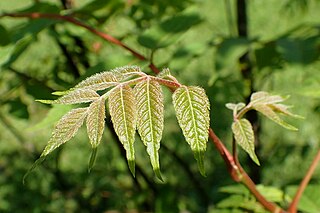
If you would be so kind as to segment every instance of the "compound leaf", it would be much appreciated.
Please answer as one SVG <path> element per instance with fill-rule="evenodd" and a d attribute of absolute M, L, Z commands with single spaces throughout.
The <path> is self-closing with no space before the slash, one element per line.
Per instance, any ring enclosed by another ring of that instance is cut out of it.
<path fill-rule="evenodd" d="M 160 148 L 160 141 L 162 137 L 162 133 L 164 124 L 164 112 L 163 97 L 161 87 L 159 83 L 148 78 L 146 80 L 141 82 L 136 85 L 134 89 L 136 97 L 137 103 L 138 117 L 137 126 L 138 132 L 144 144 L 147 148 L 147 153 L 149 154 L 151 163 L 154 171 L 158 178 L 162 180 L 160 171 L 159 156 L 158 151 Z"/>
<path fill-rule="evenodd" d="M 105 99 L 102 97 L 95 101 L 90 104 L 87 117 L 86 122 L 88 137 L 89 137 L 92 148 L 96 148 L 99 144 L 101 140 L 103 133 L 105 125 Z"/>
<path fill-rule="evenodd" d="M 51 137 L 47 145 L 41 155 L 41 157 L 43 157 L 47 155 L 64 143 L 71 139 L 82 125 L 87 115 L 88 108 L 87 107 L 85 108 L 80 108 L 74 109 L 70 111 L 61 118 L 56 125 Z"/>
<path fill-rule="evenodd" d="M 199 170 L 202 175 L 205 175 L 204 166 L 204 152 L 205 152 L 208 139 L 208 132 L 210 120 L 209 111 L 210 106 L 209 101 L 204 89 L 199 87 L 193 86 L 188 87 L 186 86 L 182 86 L 176 90 L 173 94 L 173 103 L 176 113 L 176 117 L 185 137 L 193 152 L 198 163 Z"/>
<path fill-rule="evenodd" d="M 79 89 L 70 92 L 64 95 L 56 100 L 36 100 L 39 102 L 47 104 L 76 104 L 89 102 L 99 99 L 100 95 L 95 92 L 94 90 L 88 89 Z"/>
<path fill-rule="evenodd" d="M 250 122 L 246 119 L 242 119 L 238 120 L 235 120 L 232 125 L 232 130 L 236 141 L 249 155 L 254 162 L 258 165 L 260 165 L 259 161 L 255 153 L 254 148 L 254 134 L 252 126 Z"/>
<path fill-rule="evenodd" d="M 134 159 L 135 161 L 134 150 L 134 145 L 136 125 L 137 116 L 136 103 L 133 91 L 131 87 L 127 85 L 120 85 L 112 89 L 109 95 L 109 108 L 111 117 L 115 131 L 120 141 L 123 145 L 126 151 L 126 155 L 131 173 L 135 176 L 135 166 Z"/>

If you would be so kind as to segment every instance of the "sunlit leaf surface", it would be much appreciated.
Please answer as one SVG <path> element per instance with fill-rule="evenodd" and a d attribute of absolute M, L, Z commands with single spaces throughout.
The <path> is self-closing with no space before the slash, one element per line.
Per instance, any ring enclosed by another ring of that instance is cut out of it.
<path fill-rule="evenodd" d="M 210 104 L 205 92 L 202 88 L 194 86 L 186 87 L 188 86 L 182 86 L 175 91 L 173 95 L 173 102 L 176 113 L 176 117 L 185 137 L 193 152 L 198 163 L 199 169 L 202 175 L 205 175 L 204 164 L 204 152 L 205 152 L 208 139 L 208 132 L 210 120 L 209 112 Z"/>
<path fill-rule="evenodd" d="M 135 174 L 135 166 L 134 145 L 136 125 L 137 116 L 136 103 L 132 87 L 126 86 L 121 85 L 121 86 L 116 87 L 110 92 L 109 99 L 109 108 L 111 117 L 115 131 L 120 141 L 123 145 L 126 151 L 126 156 L 128 161 L 129 167 L 133 175 Z"/>

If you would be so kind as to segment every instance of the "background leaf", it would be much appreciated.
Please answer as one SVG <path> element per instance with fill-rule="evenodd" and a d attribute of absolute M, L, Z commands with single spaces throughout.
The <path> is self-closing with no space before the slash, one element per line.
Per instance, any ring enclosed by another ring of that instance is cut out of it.
<path fill-rule="evenodd" d="M 234 134 L 234 137 L 236 141 L 249 155 L 254 162 L 258 165 L 260 165 L 259 161 L 255 153 L 254 142 L 254 134 L 251 123 L 246 119 L 241 119 L 233 122 L 232 126 L 232 130 Z"/>
<path fill-rule="evenodd" d="M 176 116 L 179 124 L 182 130 L 186 140 L 194 153 L 196 160 L 197 160 L 199 169 L 202 175 L 205 175 L 204 164 L 204 152 L 205 152 L 208 139 L 208 132 L 210 120 L 209 111 L 210 106 L 209 101 L 203 88 L 192 86 L 188 87 L 186 86 L 182 86 L 176 90 L 173 94 L 173 104 L 176 112 Z"/>
<path fill-rule="evenodd" d="M 109 108 L 111 117 L 115 131 L 120 141 L 123 145 L 126 151 L 126 155 L 131 173 L 135 176 L 135 166 L 134 145 L 135 135 L 137 115 L 136 102 L 132 88 L 127 85 L 121 85 L 116 87 L 110 92 L 109 99 Z"/>
<path fill-rule="evenodd" d="M 137 124 L 137 128 L 143 142 L 147 149 L 153 169 L 158 178 L 162 181 L 160 170 L 159 155 L 158 151 L 160 148 L 160 141 L 162 137 L 163 126 L 164 120 L 164 112 L 163 97 L 161 88 L 158 82 L 153 81 L 149 78 L 146 80 L 141 82 L 136 85 L 134 89 L 135 91 L 137 103 L 138 115 L 139 118 Z"/>

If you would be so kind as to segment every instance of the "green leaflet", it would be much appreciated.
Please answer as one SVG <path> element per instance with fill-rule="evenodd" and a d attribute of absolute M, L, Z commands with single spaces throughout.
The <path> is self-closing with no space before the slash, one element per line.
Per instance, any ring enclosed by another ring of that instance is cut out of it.
<path fill-rule="evenodd" d="M 73 88 L 70 90 L 85 89 L 89 89 L 97 91 L 106 89 L 116 85 L 118 81 L 114 73 L 110 72 L 101 72 L 87 78 L 79 83 Z"/>
<path fill-rule="evenodd" d="M 51 137 L 47 145 L 41 155 L 41 157 L 43 157 L 47 155 L 64 143 L 71 139 L 82 125 L 87 115 L 88 108 L 87 107 L 85 108 L 80 108 L 74 109 L 70 111 L 61 118 L 56 125 Z"/>
<path fill-rule="evenodd" d="M 145 74 L 141 71 L 140 67 L 136 66 L 123 66 L 125 67 L 121 67 L 111 70 L 112 74 L 113 72 L 114 74 L 118 80 L 118 81 L 122 81 L 128 78 L 138 74 L 139 73 Z"/>
<path fill-rule="evenodd" d="M 164 124 L 164 112 L 163 97 L 161 87 L 159 83 L 155 81 L 150 80 L 150 78 L 145 79 L 147 80 L 141 82 L 136 85 L 134 89 L 136 97 L 138 114 L 139 118 L 137 122 L 137 126 L 138 132 L 144 144 L 147 148 L 147 153 L 149 154 L 151 163 L 154 171 L 159 179 L 162 180 L 160 171 L 159 156 L 158 151 L 160 148 L 160 141 L 162 137 L 162 133 Z"/>
<path fill-rule="evenodd" d="M 96 148 L 99 144 L 101 140 L 103 133 L 105 125 L 105 99 L 102 97 L 97 100 L 91 103 L 89 107 L 86 122 L 88 137 L 89 137 L 92 148 Z"/>
<path fill-rule="evenodd" d="M 208 132 L 210 120 L 209 111 L 210 106 L 208 98 L 205 93 L 205 90 L 202 88 L 194 86 L 182 86 L 176 90 L 173 94 L 173 103 L 176 113 L 176 117 L 185 137 L 193 152 L 198 163 L 199 170 L 202 175 L 205 175 L 204 164 L 204 152 L 205 152 L 208 139 Z"/>
<path fill-rule="evenodd" d="M 36 100 L 39 102 L 47 104 L 76 104 L 90 102 L 95 100 L 99 98 L 100 96 L 94 90 L 88 89 L 80 89 L 69 92 L 58 99 L 56 100 Z"/>
<path fill-rule="evenodd" d="M 119 85 L 112 90 L 109 95 L 109 108 L 111 117 L 115 131 L 120 141 L 123 145 L 126 151 L 126 155 L 128 162 L 130 170 L 134 176 L 135 174 L 135 166 L 134 162 L 135 158 L 134 153 L 134 145 L 136 125 L 137 116 L 136 103 L 133 91 L 133 89 L 127 85 Z"/>
<path fill-rule="evenodd" d="M 239 120 L 235 120 L 232 125 L 232 130 L 236 141 L 249 155 L 254 162 L 258 165 L 260 165 L 259 161 L 255 153 L 254 148 L 254 134 L 251 123 L 246 119 L 241 119 Z"/>
<path fill-rule="evenodd" d="M 253 108 L 261 113 L 267 117 L 271 120 L 287 129 L 296 131 L 299 130 L 295 127 L 287 123 L 278 116 L 274 110 L 273 111 L 272 105 L 256 104 Z"/>
<path fill-rule="evenodd" d="M 260 91 L 252 94 L 250 98 L 250 102 L 252 105 L 259 104 L 274 104 L 276 103 L 285 101 L 288 97 L 284 97 L 277 95 L 270 95 L 268 92 Z"/>

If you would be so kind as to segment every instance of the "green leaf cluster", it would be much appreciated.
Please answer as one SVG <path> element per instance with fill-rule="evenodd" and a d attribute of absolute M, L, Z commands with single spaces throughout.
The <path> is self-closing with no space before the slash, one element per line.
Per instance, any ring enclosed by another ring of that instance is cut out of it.
<path fill-rule="evenodd" d="M 191 148 L 198 163 L 199 169 L 202 175 L 205 175 L 204 162 L 204 153 L 206 149 L 210 119 L 209 113 L 210 107 L 209 101 L 204 89 L 196 86 L 185 86 L 180 84 L 170 73 L 167 68 L 157 77 L 147 75 L 141 71 L 139 67 L 133 66 L 128 66 L 96 74 L 82 81 L 72 88 L 66 91 L 53 93 L 62 96 L 55 100 L 38 100 L 39 102 L 47 104 L 75 104 L 90 103 L 89 106 L 73 109 L 63 116 L 57 123 L 50 139 L 40 157 L 42 159 L 74 136 L 85 121 L 88 135 L 93 151 L 89 163 L 89 171 L 92 167 L 97 153 L 97 148 L 101 141 L 105 126 L 106 110 L 106 100 L 108 103 L 108 107 L 114 129 L 118 137 L 126 152 L 126 156 L 131 173 L 135 176 L 135 151 L 134 146 L 136 129 L 137 130 L 149 156 L 151 164 L 156 175 L 161 180 L 163 181 L 160 170 L 160 159 L 159 155 L 160 143 L 164 126 L 164 103 L 161 85 L 176 89 L 172 97 L 174 106 L 179 124 L 187 141 Z"/>

